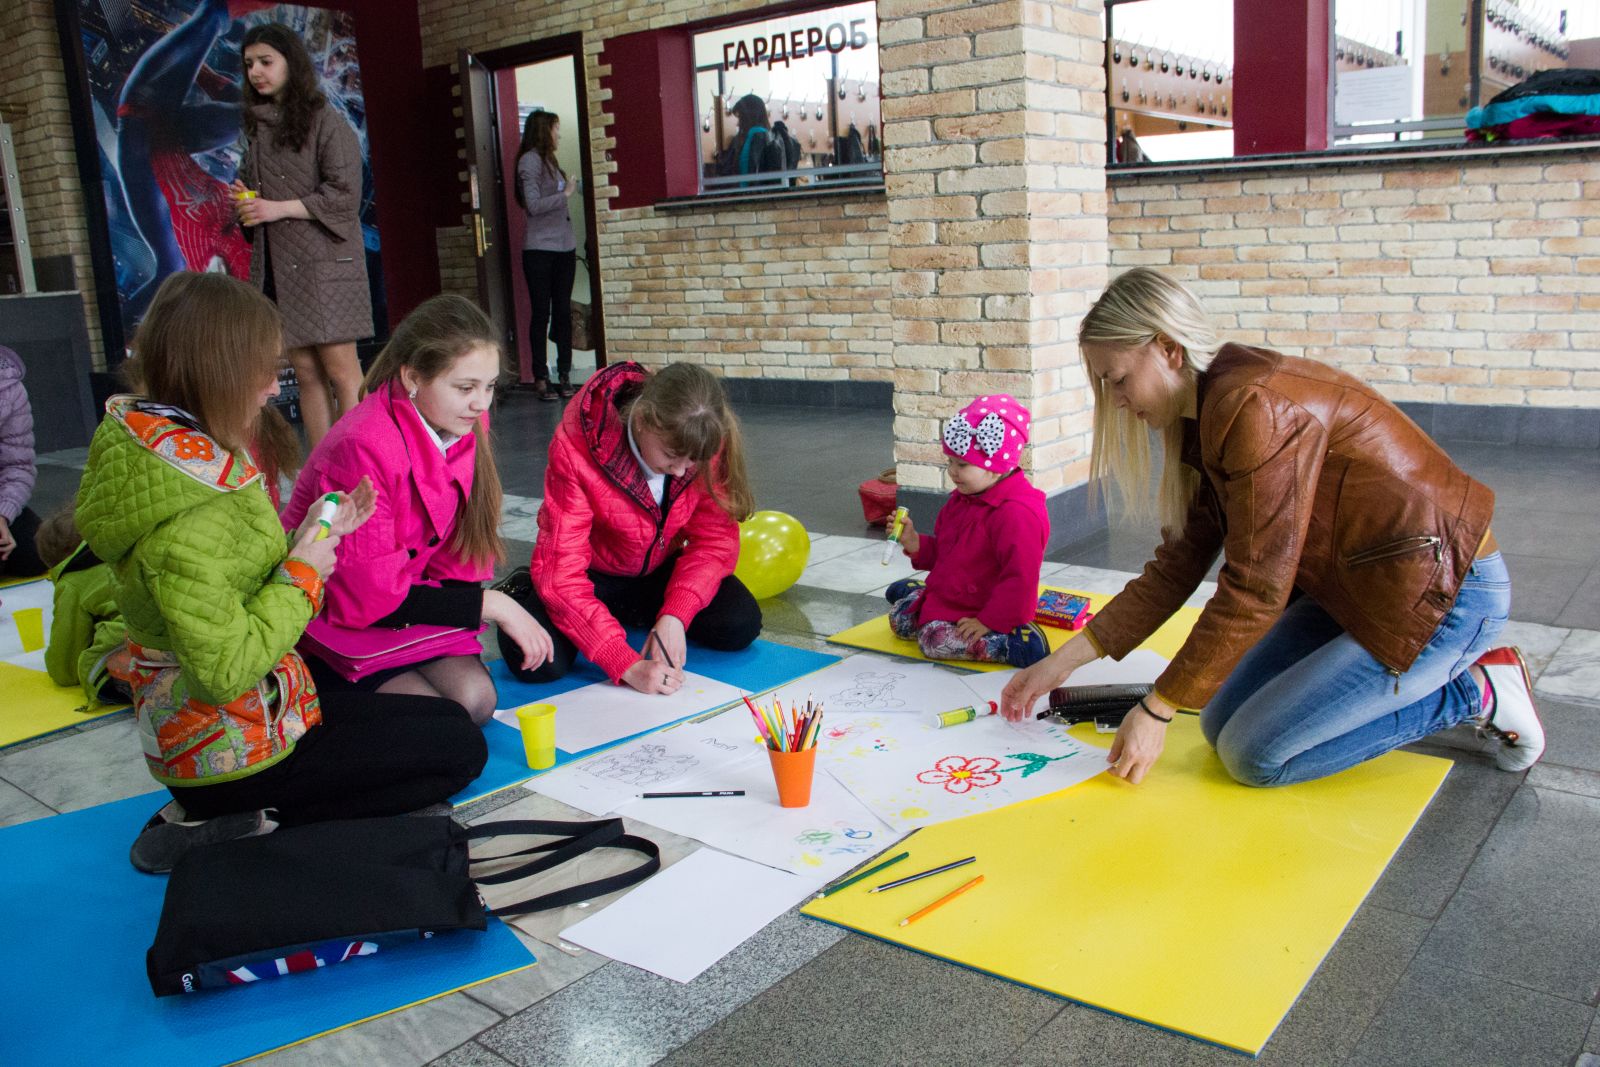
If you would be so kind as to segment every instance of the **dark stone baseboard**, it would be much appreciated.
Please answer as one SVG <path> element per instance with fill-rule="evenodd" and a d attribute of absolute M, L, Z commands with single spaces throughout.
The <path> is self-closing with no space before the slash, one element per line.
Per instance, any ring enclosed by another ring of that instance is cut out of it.
<path fill-rule="evenodd" d="M 1047 508 L 1051 524 L 1051 533 L 1046 548 L 1046 553 L 1077 543 L 1099 534 L 1108 528 L 1103 498 L 1091 500 L 1087 484 L 1071 488 L 1047 497 Z M 950 495 L 946 492 L 902 487 L 897 492 L 897 504 L 908 508 L 918 530 L 932 531 L 935 517 Z"/>
<path fill-rule="evenodd" d="M 1508 445 L 1516 444 L 1600 450 L 1600 410 L 1499 405 L 1470 405 L 1423 402 L 1401 402 L 1396 405 L 1434 439 L 1441 442 L 1466 442 Z"/>
<path fill-rule="evenodd" d="M 737 378 L 724 377 L 721 382 L 734 405 L 751 404 L 801 407 L 873 410 L 893 414 L 893 385 L 888 381 L 830 381 L 791 379 Z"/>

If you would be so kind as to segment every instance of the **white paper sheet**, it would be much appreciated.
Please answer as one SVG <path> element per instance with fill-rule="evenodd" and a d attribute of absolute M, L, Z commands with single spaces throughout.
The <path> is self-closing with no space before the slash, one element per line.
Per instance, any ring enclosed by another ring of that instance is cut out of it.
<path fill-rule="evenodd" d="M 921 717 L 863 714 L 828 720 L 818 762 L 877 816 L 895 829 L 905 831 L 1033 798 L 1073 786 L 1107 769 L 1104 749 L 1077 741 L 1058 725 L 1034 721 L 1013 725 L 994 715 L 940 730 Z"/>
<path fill-rule="evenodd" d="M 823 769 L 820 752 L 809 805 L 804 808 L 781 808 L 766 750 L 759 747 L 735 761 L 698 770 L 673 784 L 677 790 L 744 789 L 744 797 L 682 798 L 630 801 L 616 810 L 627 817 L 694 839 L 744 858 L 797 873 L 832 879 L 901 837 Z"/>
<path fill-rule="evenodd" d="M 754 738 L 753 724 L 737 729 L 738 718 L 726 714 L 714 720 L 719 725 L 687 723 L 631 741 L 594 756 L 568 764 L 531 780 L 525 788 L 600 816 L 638 798 L 639 793 L 697 788 L 721 788 L 683 784 L 683 780 L 695 771 L 708 771 L 760 750 Z"/>
<path fill-rule="evenodd" d="M 1086 665 L 1071 675 L 1065 684 L 1071 686 L 1114 684 L 1152 683 L 1170 663 L 1166 658 L 1150 650 L 1140 649 L 1133 652 L 1120 661 L 1103 658 Z M 978 699 L 999 701 L 1002 691 L 1018 671 L 1011 670 L 967 675 L 961 679 Z M 1035 713 L 1045 707 L 1047 697 L 1041 697 L 1033 709 Z"/>
<path fill-rule="evenodd" d="M 745 690 L 686 671 L 684 685 L 671 695 L 645 695 L 627 686 L 598 683 L 553 696 L 544 702 L 556 705 L 556 747 L 571 753 L 578 753 L 674 722 L 740 698 Z M 514 708 L 495 711 L 495 718 L 515 728 L 518 724 Z"/>
<path fill-rule="evenodd" d="M 44 641 L 48 640 L 53 619 L 53 582 L 42 579 L 0 588 L 0 658 L 16 665 L 43 670 L 43 643 L 27 648 L 14 615 L 18 611 L 28 611 L 36 621 L 37 637 Z"/>
<path fill-rule="evenodd" d="M 970 695 L 962 683 L 963 675 L 930 663 L 903 660 L 869 654 L 855 654 L 812 674 L 797 679 L 759 697 L 758 702 L 768 704 L 775 695 L 786 709 L 792 705 L 804 707 L 807 698 L 822 703 L 826 715 L 868 711 L 901 713 L 936 714 L 968 704 Z"/>
<path fill-rule="evenodd" d="M 573 944 L 679 982 L 689 982 L 822 884 L 825 879 L 801 877 L 709 849 L 702 849 L 657 874 L 598 913 L 566 929 L 561 936 Z"/>

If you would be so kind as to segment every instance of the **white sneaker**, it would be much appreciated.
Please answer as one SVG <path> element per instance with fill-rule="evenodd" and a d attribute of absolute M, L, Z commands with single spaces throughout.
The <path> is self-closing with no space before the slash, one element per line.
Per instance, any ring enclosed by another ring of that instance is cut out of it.
<path fill-rule="evenodd" d="M 1508 771 L 1522 771 L 1532 766 L 1541 756 L 1545 746 L 1545 734 L 1533 703 L 1533 686 L 1522 656 L 1517 648 L 1508 646 L 1490 650 L 1476 662 L 1487 677 L 1493 702 L 1490 712 L 1476 723 L 1478 736 L 1489 742 L 1489 750 L 1498 768 Z"/>

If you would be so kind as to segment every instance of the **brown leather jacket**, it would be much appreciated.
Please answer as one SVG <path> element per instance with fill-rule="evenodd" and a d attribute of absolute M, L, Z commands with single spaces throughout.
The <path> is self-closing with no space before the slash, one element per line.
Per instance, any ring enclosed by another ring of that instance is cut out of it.
<path fill-rule="evenodd" d="M 1223 347 L 1198 382 L 1198 420 L 1186 422 L 1183 461 L 1201 472 L 1201 485 L 1180 534 L 1167 536 L 1152 561 L 1087 627 L 1099 649 L 1118 660 L 1142 642 L 1195 591 L 1220 550 L 1225 558 L 1216 594 L 1207 604 L 1188 639 L 1155 686 L 1162 697 L 1181 707 L 1203 708 L 1244 655 L 1277 620 L 1295 589 L 1311 597 L 1398 679 L 1424 648 L 1451 605 L 1489 527 L 1494 494 L 1460 470 L 1441 449 L 1397 408 L 1359 380 L 1332 367 L 1270 351 L 1231 344 Z"/>

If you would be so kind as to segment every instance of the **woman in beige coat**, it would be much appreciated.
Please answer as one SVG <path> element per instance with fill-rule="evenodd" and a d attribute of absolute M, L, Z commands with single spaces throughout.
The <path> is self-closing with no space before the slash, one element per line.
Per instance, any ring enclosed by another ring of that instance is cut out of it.
<path fill-rule="evenodd" d="M 361 156 L 355 132 L 317 88 L 317 77 L 305 46 L 294 32 L 279 24 L 262 24 L 248 30 L 243 45 L 246 151 L 234 189 L 240 221 L 248 235 L 261 226 L 263 239 L 253 239 L 252 280 L 279 305 L 289 357 L 300 383 L 301 408 L 309 443 L 314 447 L 326 433 L 334 418 L 355 406 L 361 377 L 355 341 L 373 334 L 372 312 L 360 222 Z"/>

